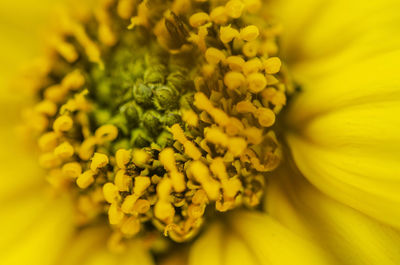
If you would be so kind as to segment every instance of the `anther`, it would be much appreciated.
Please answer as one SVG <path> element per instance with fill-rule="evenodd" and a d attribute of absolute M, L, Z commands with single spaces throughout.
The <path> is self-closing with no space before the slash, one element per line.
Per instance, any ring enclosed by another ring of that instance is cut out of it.
<path fill-rule="evenodd" d="M 55 132 L 64 132 L 68 131 L 72 128 L 73 124 L 73 120 L 69 116 L 65 115 L 61 115 L 63 116 L 60 116 L 55 120 L 53 124 L 53 128 Z"/>
<path fill-rule="evenodd" d="M 92 184 L 93 184 L 94 180 L 94 173 L 92 170 L 88 170 L 79 175 L 79 176 L 76 181 L 77 186 L 82 189 L 86 189 L 87 188 Z"/>
<path fill-rule="evenodd" d="M 90 165 L 90 169 L 93 171 L 95 171 L 100 168 L 104 167 L 109 163 L 109 159 L 107 155 L 100 153 L 95 153 L 92 159 L 92 161 Z"/>

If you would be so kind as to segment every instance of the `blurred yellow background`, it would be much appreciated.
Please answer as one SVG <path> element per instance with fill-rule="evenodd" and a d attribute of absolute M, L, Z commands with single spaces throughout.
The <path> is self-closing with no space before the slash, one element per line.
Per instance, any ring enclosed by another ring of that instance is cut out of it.
<path fill-rule="evenodd" d="M 66 0 L 1 0 L 0 3 L 0 91 L 4 91 L 8 85 L 7 83 L 12 79 L 18 69 L 23 63 L 28 61 L 40 54 L 42 42 L 41 37 L 43 33 L 43 29 L 49 21 L 53 10 Z"/>

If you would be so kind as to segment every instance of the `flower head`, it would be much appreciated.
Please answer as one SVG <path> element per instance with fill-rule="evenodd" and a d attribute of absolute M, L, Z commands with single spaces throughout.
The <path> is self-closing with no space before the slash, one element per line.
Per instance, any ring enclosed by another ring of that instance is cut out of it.
<path fill-rule="evenodd" d="M 35 125 L 33 129 L 38 135 L 38 145 L 41 149 L 40 164 L 48 170 L 53 185 L 67 189 L 74 196 L 80 225 L 95 223 L 105 214 L 115 233 L 113 237 L 130 237 L 140 234 L 146 235 L 156 229 L 177 242 L 187 241 L 197 234 L 210 212 L 224 212 L 243 206 L 257 209 L 264 192 L 265 176 L 279 165 L 281 158 L 281 148 L 273 129 L 276 118 L 286 102 L 287 79 L 276 50 L 270 49 L 271 43 L 276 43 L 279 33 L 274 31 L 275 25 L 260 15 L 261 5 L 258 1 L 228 1 L 224 4 L 214 1 L 202 2 L 177 0 L 170 2 L 151 0 L 138 4 L 121 1 L 106 1 L 84 19 L 63 18 L 49 59 L 50 67 L 43 73 L 35 91 L 37 103 L 28 113 Z"/>

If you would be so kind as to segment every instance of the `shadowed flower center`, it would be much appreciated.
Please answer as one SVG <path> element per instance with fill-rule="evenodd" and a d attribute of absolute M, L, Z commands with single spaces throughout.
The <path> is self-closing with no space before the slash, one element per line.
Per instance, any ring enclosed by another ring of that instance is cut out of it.
<path fill-rule="evenodd" d="M 203 1 L 177 0 L 172 1 L 156 0 L 107 0 L 92 14 L 86 14 L 78 18 L 64 17 L 60 19 L 60 32 L 50 38 L 51 52 L 35 90 L 38 102 L 33 109 L 27 111 L 28 122 L 38 135 L 38 145 L 41 151 L 40 164 L 48 170 L 50 183 L 71 193 L 76 202 L 78 226 L 91 225 L 106 216 L 114 232 L 109 245 L 117 248 L 122 239 L 137 235 L 162 234 L 178 242 L 187 241 L 197 234 L 205 221 L 217 211 L 224 212 L 240 207 L 257 208 L 263 194 L 266 175 L 277 167 L 281 159 L 281 150 L 273 129 L 277 115 L 286 103 L 286 96 L 289 85 L 278 57 L 279 26 L 272 23 L 271 19 L 262 15 L 263 7 L 260 0 Z"/>

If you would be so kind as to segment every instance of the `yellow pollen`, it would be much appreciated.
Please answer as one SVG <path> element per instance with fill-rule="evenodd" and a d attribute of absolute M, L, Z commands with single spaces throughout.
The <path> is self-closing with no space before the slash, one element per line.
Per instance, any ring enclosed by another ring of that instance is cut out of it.
<path fill-rule="evenodd" d="M 209 21 L 209 19 L 210 19 L 208 14 L 204 12 L 200 12 L 192 15 L 189 19 L 189 23 L 192 27 L 196 27 L 196 28 L 203 25 Z"/>
<path fill-rule="evenodd" d="M 52 150 L 57 146 L 58 142 L 58 135 L 54 132 L 48 132 L 44 134 L 39 138 L 38 143 L 39 146 L 42 151 L 50 151 Z"/>
<path fill-rule="evenodd" d="M 240 38 L 246 41 L 252 41 L 256 40 L 259 35 L 259 30 L 256 26 L 252 25 L 250 25 L 240 30 Z"/>
<path fill-rule="evenodd" d="M 137 218 L 132 216 L 132 217 L 127 218 L 123 223 L 121 227 L 121 232 L 124 234 L 128 236 L 133 236 L 137 234 L 140 230 L 141 226 L 140 222 Z"/>
<path fill-rule="evenodd" d="M 265 88 L 267 85 L 267 81 L 265 75 L 264 75 L 260 73 L 253 73 L 247 76 L 248 87 L 249 89 L 252 93 L 258 93 L 265 89 Z"/>
<path fill-rule="evenodd" d="M 261 70 L 263 66 L 260 59 L 256 58 L 255 58 L 248 61 L 243 64 L 243 72 L 246 76 L 252 73 L 255 73 Z"/>
<path fill-rule="evenodd" d="M 226 10 L 224 6 L 220 6 L 215 8 L 211 11 L 210 16 L 211 21 L 218 25 L 225 24 L 228 20 L 228 16 L 226 12 Z"/>
<path fill-rule="evenodd" d="M 76 181 L 77 186 L 82 189 L 86 189 L 87 188 L 93 183 L 95 179 L 94 178 L 94 173 L 92 170 L 88 170 L 79 175 Z"/>
<path fill-rule="evenodd" d="M 109 162 L 109 157 L 108 159 L 107 155 L 100 153 L 95 153 L 92 159 L 92 161 L 90 167 L 90 168 L 92 171 L 96 171 L 97 169 L 105 167 Z"/>
<path fill-rule="evenodd" d="M 243 54 L 248 58 L 252 58 L 256 56 L 258 54 L 259 50 L 259 43 L 256 41 L 252 41 L 244 44 L 242 50 Z"/>
<path fill-rule="evenodd" d="M 207 62 L 211 64 L 217 64 L 220 62 L 225 60 L 225 56 L 223 52 L 215 48 L 208 48 L 205 55 Z"/>
<path fill-rule="evenodd" d="M 143 150 L 139 149 L 134 149 L 132 153 L 132 159 L 133 161 L 136 165 L 141 166 L 146 164 L 150 158 L 148 154 Z"/>
<path fill-rule="evenodd" d="M 54 154 L 52 152 L 50 153 L 46 153 L 42 154 L 39 158 L 39 164 L 44 168 L 54 168 L 60 165 L 61 163 L 60 159 Z"/>
<path fill-rule="evenodd" d="M 232 71 L 241 72 L 243 67 L 245 63 L 245 61 L 242 57 L 238 56 L 229 56 L 226 60 L 229 66 Z"/>
<path fill-rule="evenodd" d="M 78 70 L 76 70 L 70 73 L 63 79 L 61 84 L 64 89 L 71 90 L 76 90 L 82 87 L 85 83 L 85 79 L 81 72 Z"/>
<path fill-rule="evenodd" d="M 189 170 L 193 175 L 197 181 L 201 184 L 207 194 L 208 198 L 211 200 L 217 200 L 219 196 L 220 183 L 211 177 L 208 167 L 201 162 L 199 161 L 195 161 L 190 164 Z"/>
<path fill-rule="evenodd" d="M 115 140 L 117 138 L 118 134 L 118 130 L 116 126 L 110 124 L 108 125 L 104 125 L 97 129 L 95 133 L 95 136 L 98 142 L 101 143 Z"/>
<path fill-rule="evenodd" d="M 103 192 L 105 200 L 111 204 L 116 203 L 121 199 L 117 186 L 111 183 L 106 183 L 103 187 Z"/>
<path fill-rule="evenodd" d="M 62 170 L 63 174 L 67 176 L 68 177 L 75 179 L 79 177 L 79 176 L 82 172 L 82 166 L 77 162 L 70 162 L 63 165 Z"/>
<path fill-rule="evenodd" d="M 45 100 L 36 105 L 35 110 L 39 113 L 49 116 L 54 116 L 57 112 L 57 105 L 53 102 L 49 100 Z"/>
<path fill-rule="evenodd" d="M 247 11 L 250 13 L 257 13 L 260 9 L 262 7 L 262 3 L 261 0 L 243 0 L 243 2 Z"/>
<path fill-rule="evenodd" d="M 281 62 L 279 58 L 277 57 L 272 57 L 266 60 L 265 59 L 264 66 L 265 70 L 267 74 L 274 74 L 279 72 L 281 67 Z"/>
<path fill-rule="evenodd" d="M 227 88 L 232 90 L 240 88 L 244 83 L 245 82 L 245 78 L 243 74 L 239 72 L 236 72 L 232 71 L 225 74 L 224 79 L 224 83 L 227 87 Z"/>
<path fill-rule="evenodd" d="M 220 29 L 220 40 L 225 44 L 230 42 L 235 38 L 239 37 L 240 34 L 239 31 L 231 27 L 231 25 L 227 26 L 222 26 Z"/>
<path fill-rule="evenodd" d="M 126 165 L 130 162 L 131 158 L 131 152 L 128 150 L 122 149 L 118 149 L 115 155 L 117 166 L 122 169 L 126 168 Z"/>
<path fill-rule="evenodd" d="M 275 122 L 275 115 L 273 111 L 267 108 L 260 108 L 255 112 L 255 116 L 257 117 L 259 122 L 261 126 L 265 127 L 269 127 L 273 125 Z"/>
<path fill-rule="evenodd" d="M 117 172 L 115 176 L 114 183 L 120 192 L 121 191 L 129 191 L 132 185 L 132 180 L 131 176 L 128 175 L 125 170 L 122 169 Z"/>
<path fill-rule="evenodd" d="M 125 217 L 125 215 L 119 207 L 114 203 L 109 207 L 108 213 L 109 223 L 112 225 L 117 225 L 121 224 Z"/>
<path fill-rule="evenodd" d="M 54 154 L 62 159 L 67 159 L 71 157 L 74 153 L 74 149 L 72 145 L 66 141 L 55 148 L 54 153 Z"/>
<path fill-rule="evenodd" d="M 183 113 L 182 117 L 183 121 L 184 121 L 189 125 L 193 127 L 199 126 L 198 125 L 199 120 L 197 114 L 192 110 L 185 110 Z"/>
<path fill-rule="evenodd" d="M 65 115 L 61 116 L 60 116 L 54 121 L 53 128 L 55 132 L 64 132 L 68 131 L 72 128 L 73 124 L 73 120 L 69 116 Z"/>
<path fill-rule="evenodd" d="M 230 0 L 225 6 L 226 11 L 229 16 L 236 19 L 239 18 L 242 14 L 244 7 L 245 7 L 242 1 L 240 0 Z"/>

